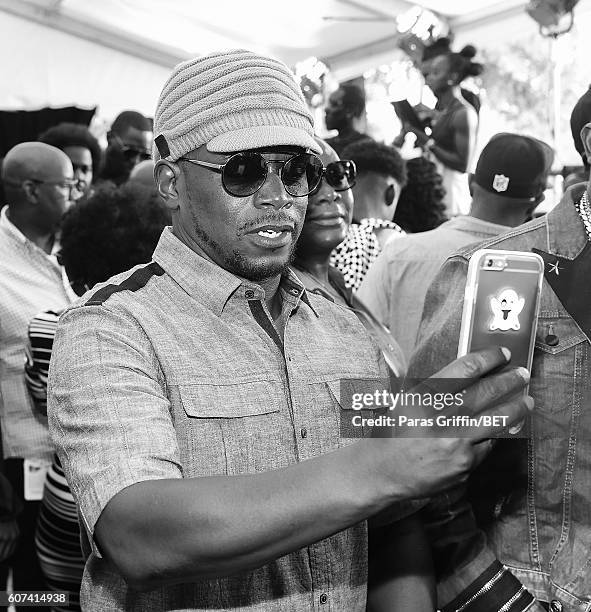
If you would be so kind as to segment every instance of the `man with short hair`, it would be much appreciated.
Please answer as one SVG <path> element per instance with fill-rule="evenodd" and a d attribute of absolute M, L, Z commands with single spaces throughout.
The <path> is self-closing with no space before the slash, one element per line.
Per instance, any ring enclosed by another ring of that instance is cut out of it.
<path fill-rule="evenodd" d="M 94 174 L 98 172 L 101 163 L 102 151 L 97 140 L 85 125 L 68 122 L 64 122 L 50 128 L 38 136 L 38 140 L 58 148 L 66 153 L 72 162 L 75 177 L 79 182 L 83 194 L 87 196 L 91 193 Z"/>
<path fill-rule="evenodd" d="M 475 173 L 470 177 L 471 207 L 469 215 L 455 217 L 433 230 L 404 236 L 388 244 L 369 270 L 358 292 L 359 297 L 379 320 L 388 327 L 409 359 L 413 351 L 427 289 L 446 258 L 461 247 L 499 234 L 530 220 L 534 209 L 543 199 L 548 175 L 554 155 L 548 145 L 536 139 L 516 134 L 504 133 L 493 136 L 480 155 Z"/>
<path fill-rule="evenodd" d="M 99 180 L 103 181 L 109 181 L 117 185 L 124 183 L 129 177 L 131 170 L 140 162 L 151 158 L 151 151 L 153 134 L 151 121 L 137 111 L 123 111 L 115 119 L 107 136 L 108 145 L 104 155 L 103 164 L 99 174 Z"/>
<path fill-rule="evenodd" d="M 372 140 L 369 135 L 359 132 L 355 127 L 365 111 L 365 95 L 361 88 L 351 83 L 344 83 L 334 92 L 330 95 L 325 111 L 325 122 L 327 130 L 337 130 L 339 135 L 325 140 L 340 156 L 343 149 L 350 144 L 362 140 Z"/>
<path fill-rule="evenodd" d="M 19 499 L 25 501 L 19 519 L 20 539 L 15 553 L 5 561 L 5 567 L 13 567 L 13 590 L 44 590 L 44 582 L 40 571 L 34 546 L 34 536 L 45 470 L 53 454 L 46 418 L 37 413 L 26 389 L 24 376 L 25 350 L 29 321 L 39 312 L 47 309 L 60 310 L 71 302 L 74 296 L 56 256 L 58 245 L 56 238 L 62 216 L 69 205 L 79 195 L 71 161 L 66 154 L 54 147 L 43 143 L 28 142 L 16 145 L 7 154 L 2 165 L 2 180 L 8 204 L 0 212 L 0 425 L 4 458 L 4 471 Z M 6 529 L 7 523 L 0 521 L 0 533 Z"/>
<path fill-rule="evenodd" d="M 81 592 L 84 610 L 245 609 L 278 612 L 296 610 L 366 610 L 367 538 L 365 518 L 391 505 L 451 486 L 484 454 L 487 444 L 472 444 L 494 430 L 472 431 L 471 438 L 417 440 L 347 440 L 339 436 L 340 378 L 376 381 L 385 375 L 385 364 L 354 314 L 317 295 L 307 293 L 289 265 L 304 220 L 308 194 L 317 187 L 325 171 L 316 154 L 312 120 L 293 74 L 281 62 L 243 50 L 217 52 L 179 64 L 165 84 L 155 114 L 155 173 L 158 190 L 172 214 L 172 228 L 165 229 L 151 261 L 96 287 L 62 316 L 55 340 L 49 378 L 48 409 L 55 443 L 81 514 L 88 557 Z M 498 348 L 452 363 L 446 375 L 465 379 L 474 412 L 500 410 L 513 422 L 529 408 L 529 400 L 505 403 L 497 401 L 502 393 L 523 388 L 526 378 L 520 370 L 499 375 L 486 384 L 473 380 L 508 359 Z"/>
<path fill-rule="evenodd" d="M 342 159 L 354 160 L 357 170 L 357 178 L 353 190 L 354 202 L 353 219 L 345 239 L 334 251 L 331 257 L 331 265 L 337 267 L 344 277 L 346 286 L 355 290 L 359 288 L 367 272 L 383 248 L 390 239 L 404 235 L 403 231 L 393 220 L 400 193 L 406 182 L 406 165 L 397 148 L 370 140 L 364 140 L 349 145 L 342 151 Z"/>

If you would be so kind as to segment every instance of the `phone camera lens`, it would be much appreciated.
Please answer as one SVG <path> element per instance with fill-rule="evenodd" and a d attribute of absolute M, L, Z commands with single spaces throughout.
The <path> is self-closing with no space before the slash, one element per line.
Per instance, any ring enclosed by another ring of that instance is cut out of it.
<path fill-rule="evenodd" d="M 487 261 L 487 265 L 488 267 L 492 267 L 493 263 L 493 261 L 494 260 L 490 259 Z"/>

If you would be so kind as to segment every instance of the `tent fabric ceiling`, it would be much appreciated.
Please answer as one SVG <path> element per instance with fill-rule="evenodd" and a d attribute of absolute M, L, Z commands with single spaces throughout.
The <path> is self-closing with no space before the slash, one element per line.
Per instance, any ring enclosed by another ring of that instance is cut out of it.
<path fill-rule="evenodd" d="M 448 18 L 450 22 L 469 23 L 471 16 L 491 15 L 525 5 L 528 0 L 448 0 L 444 3 L 438 0 L 299 0 L 295 2 L 271 0 L 219 0 L 204 2 L 189 0 L 105 0 L 96 3 L 84 0 L 0 0 L 0 9 L 19 11 L 21 15 L 40 18 L 54 27 L 69 25 L 72 30 L 79 24 L 83 27 L 82 36 L 89 26 L 100 32 L 106 31 L 163 51 L 162 64 L 174 65 L 174 61 L 205 53 L 214 48 L 243 47 L 269 53 L 291 65 L 312 55 L 325 59 L 335 58 L 352 51 L 394 37 L 396 17 L 415 6 L 423 6 Z"/>
<path fill-rule="evenodd" d="M 456 32 L 500 15 L 522 14 L 527 0 L 419 0 L 299 0 L 295 2 L 271 0 L 216 0 L 207 2 L 190 0 L 102 0 L 98 3 L 84 0 L 0 0 L 0 49 L 6 58 L 14 57 L 25 40 L 18 63 L 6 61 L 4 82 L 0 87 L 0 109 L 35 108 L 74 104 L 90 108 L 98 103 L 101 116 L 112 117 L 124 100 L 132 107 L 149 114 L 153 112 L 157 94 L 172 66 L 182 60 L 220 48 L 244 47 L 275 56 L 292 65 L 313 55 L 327 62 L 339 80 L 357 75 L 391 56 L 396 46 L 395 17 L 418 5 L 445 12 Z"/>

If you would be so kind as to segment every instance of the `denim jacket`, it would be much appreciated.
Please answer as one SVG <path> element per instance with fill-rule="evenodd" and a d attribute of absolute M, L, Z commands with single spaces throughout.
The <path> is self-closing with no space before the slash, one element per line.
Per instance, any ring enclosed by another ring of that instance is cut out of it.
<path fill-rule="evenodd" d="M 550 603 L 550 609 L 565 612 L 591 612 L 591 351 L 590 340 L 565 309 L 547 281 L 548 265 L 543 286 L 529 394 L 535 399 L 528 438 L 500 440 L 487 459 L 472 475 L 467 488 L 434 499 L 423 514 L 432 540 L 436 568 L 440 566 L 438 591 L 442 610 L 469 612 L 488 610 L 512 612 L 528 609 L 528 591 L 541 601 Z M 573 260 L 587 244 L 584 228 L 572 201 L 583 193 L 584 186 L 578 184 L 568 192 L 558 206 L 547 215 L 480 244 L 467 247 L 447 260 L 427 295 L 418 347 L 409 365 L 409 376 L 430 375 L 456 357 L 467 267 L 471 254 L 478 248 L 530 251 L 534 248 Z"/>

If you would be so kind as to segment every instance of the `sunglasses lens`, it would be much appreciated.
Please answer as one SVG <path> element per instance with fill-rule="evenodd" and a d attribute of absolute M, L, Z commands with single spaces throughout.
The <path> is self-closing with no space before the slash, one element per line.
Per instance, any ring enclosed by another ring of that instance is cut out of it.
<path fill-rule="evenodd" d="M 326 181 L 337 191 L 344 191 L 352 187 L 355 183 L 356 169 L 354 164 L 352 161 L 344 160 L 330 163 L 326 168 Z"/>
<path fill-rule="evenodd" d="M 243 197 L 254 194 L 262 185 L 266 179 L 267 171 L 267 165 L 265 160 L 259 153 L 240 153 L 231 157 L 225 165 L 222 178 L 225 187 L 230 194 L 239 197 Z"/>
<path fill-rule="evenodd" d="M 322 176 L 323 166 L 321 160 L 316 155 L 306 153 L 297 155 L 288 160 L 283 167 L 281 175 L 284 186 L 287 193 L 295 197 L 300 197 L 305 196 L 312 192 L 318 185 Z"/>

